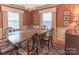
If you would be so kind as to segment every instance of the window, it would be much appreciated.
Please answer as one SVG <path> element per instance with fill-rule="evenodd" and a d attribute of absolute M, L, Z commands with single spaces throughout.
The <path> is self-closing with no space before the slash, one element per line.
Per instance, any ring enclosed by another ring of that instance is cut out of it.
<path fill-rule="evenodd" d="M 43 13 L 43 25 L 45 25 L 49 28 L 47 29 L 51 29 L 51 24 L 52 26 L 51 22 L 52 24 L 52 13 L 50 12 L 48 13 Z"/>
<path fill-rule="evenodd" d="M 19 23 L 20 22 L 19 19 L 19 13 L 9 12 L 8 13 L 8 27 L 12 27 L 16 29 L 19 29 L 20 28 Z"/>

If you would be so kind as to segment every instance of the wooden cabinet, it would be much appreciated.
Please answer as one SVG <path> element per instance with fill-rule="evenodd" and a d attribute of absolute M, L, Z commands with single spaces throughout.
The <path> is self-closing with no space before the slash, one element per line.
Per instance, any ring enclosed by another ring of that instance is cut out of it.
<path fill-rule="evenodd" d="M 67 30 L 65 34 L 65 54 L 70 55 L 79 55 L 79 33 L 74 31 L 75 30 Z"/>

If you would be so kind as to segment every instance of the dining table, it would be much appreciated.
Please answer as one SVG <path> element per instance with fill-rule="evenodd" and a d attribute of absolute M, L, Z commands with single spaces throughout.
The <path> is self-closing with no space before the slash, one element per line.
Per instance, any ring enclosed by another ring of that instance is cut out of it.
<path fill-rule="evenodd" d="M 30 30 L 22 31 L 16 31 L 9 33 L 8 34 L 7 39 L 13 44 L 17 44 L 23 41 L 28 40 L 32 37 L 32 35 L 36 33 L 40 35 L 41 34 L 42 34 L 50 30 L 37 29 L 28 29 Z"/>
<path fill-rule="evenodd" d="M 8 51 L 13 49 L 15 47 L 20 48 L 20 43 L 26 41 L 26 40 L 29 41 L 29 40 L 32 36 L 32 35 L 36 33 L 40 35 L 41 34 L 45 33 L 46 32 L 50 30 L 37 29 L 30 29 L 25 31 L 21 30 L 11 32 L 6 35 L 6 39 L 2 40 L 5 41 L 3 40 L 7 41 L 7 39 L 11 44 L 13 46 L 9 46 L 9 44 L 7 48 L 6 47 L 4 51 L 4 49 L 0 50 L 2 52 Z M 9 42 L 7 42 L 7 43 L 8 43 Z M 4 45 L 3 46 L 4 48 Z M 7 46 L 7 45 L 6 44 L 6 46 Z M 9 47 L 9 48 L 8 49 L 8 47 Z"/>

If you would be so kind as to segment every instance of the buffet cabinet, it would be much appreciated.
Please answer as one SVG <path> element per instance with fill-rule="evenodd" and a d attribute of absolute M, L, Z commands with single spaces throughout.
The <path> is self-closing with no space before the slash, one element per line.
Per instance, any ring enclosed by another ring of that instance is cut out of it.
<path fill-rule="evenodd" d="M 79 32 L 77 32 L 74 30 L 67 30 L 65 34 L 65 54 L 68 55 L 79 55 Z"/>

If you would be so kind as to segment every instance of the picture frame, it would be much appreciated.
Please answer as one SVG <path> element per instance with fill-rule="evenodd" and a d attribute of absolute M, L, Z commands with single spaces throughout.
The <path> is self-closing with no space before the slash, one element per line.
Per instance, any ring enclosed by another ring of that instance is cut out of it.
<path fill-rule="evenodd" d="M 64 21 L 64 24 L 65 26 L 69 25 L 69 21 Z"/>
<path fill-rule="evenodd" d="M 70 11 L 66 10 L 68 11 L 64 11 L 64 15 L 70 15 Z"/>
<path fill-rule="evenodd" d="M 64 20 L 70 20 L 70 16 L 64 16 Z"/>

